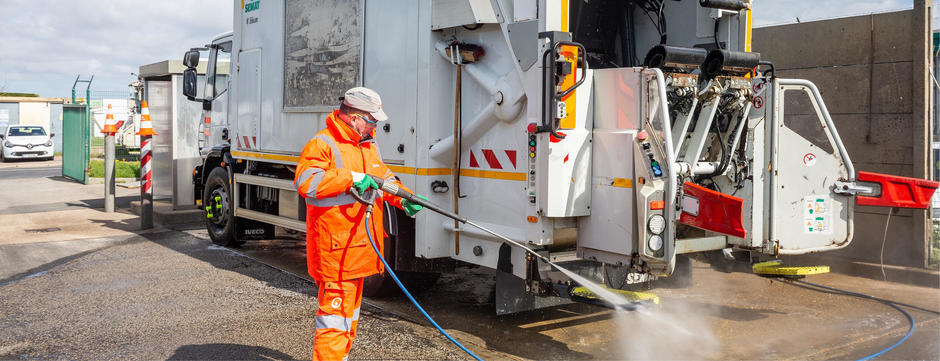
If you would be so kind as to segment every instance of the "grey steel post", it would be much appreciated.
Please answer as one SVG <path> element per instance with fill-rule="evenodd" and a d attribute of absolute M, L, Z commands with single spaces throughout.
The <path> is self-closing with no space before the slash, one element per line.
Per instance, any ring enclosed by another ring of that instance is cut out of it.
<path fill-rule="evenodd" d="M 104 145 L 105 149 L 104 172 L 104 183 L 105 189 L 104 204 L 105 212 L 108 213 L 114 212 L 115 192 L 115 176 L 114 172 L 115 164 L 115 136 L 109 133 L 104 135 L 105 140 Z"/>

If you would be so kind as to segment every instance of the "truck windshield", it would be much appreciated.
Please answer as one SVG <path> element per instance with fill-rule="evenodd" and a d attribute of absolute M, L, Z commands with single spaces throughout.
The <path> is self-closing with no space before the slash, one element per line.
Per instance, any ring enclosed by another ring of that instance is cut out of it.
<path fill-rule="evenodd" d="M 11 127 L 9 133 L 10 136 L 41 136 L 46 134 L 43 128 L 38 126 L 33 126 L 29 127 Z"/>

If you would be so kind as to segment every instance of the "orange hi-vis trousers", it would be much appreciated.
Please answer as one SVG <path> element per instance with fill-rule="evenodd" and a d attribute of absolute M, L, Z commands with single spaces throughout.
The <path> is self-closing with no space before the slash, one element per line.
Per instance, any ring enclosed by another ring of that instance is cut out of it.
<path fill-rule="evenodd" d="M 318 281 L 318 299 L 319 308 L 316 314 L 316 327 L 313 350 L 313 360 L 345 360 L 350 350 L 354 339 L 360 313 L 362 294 L 363 278 L 345 281 Z"/>

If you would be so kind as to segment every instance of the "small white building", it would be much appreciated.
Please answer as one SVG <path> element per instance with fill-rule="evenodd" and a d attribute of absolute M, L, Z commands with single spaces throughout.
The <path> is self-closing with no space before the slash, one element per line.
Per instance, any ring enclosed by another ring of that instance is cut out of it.
<path fill-rule="evenodd" d="M 62 126 L 62 105 L 68 101 L 64 98 L 20 97 L 0 96 L 0 129 L 4 130 L 11 125 L 35 125 L 44 127 L 48 133 L 60 133 Z M 54 145 L 54 149 L 57 153 L 61 151 L 61 135 L 53 138 Z"/>
<path fill-rule="evenodd" d="M 147 101 L 154 131 L 159 134 L 152 139 L 153 173 L 153 199 L 168 199 L 172 201 L 174 209 L 191 208 L 193 203 L 194 189 L 192 182 L 192 170 L 201 160 L 198 142 L 202 124 L 202 107 L 200 103 L 189 101 L 182 95 L 182 73 L 186 69 L 181 60 L 168 60 L 141 66 L 138 73 L 143 82 L 143 99 Z M 205 84 L 205 60 L 197 67 L 199 88 L 203 88 Z"/>

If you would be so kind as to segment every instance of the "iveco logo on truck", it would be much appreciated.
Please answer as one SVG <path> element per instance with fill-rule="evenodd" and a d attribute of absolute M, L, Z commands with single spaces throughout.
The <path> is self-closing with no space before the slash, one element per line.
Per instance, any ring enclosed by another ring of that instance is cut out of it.
<path fill-rule="evenodd" d="M 256 228 L 258 229 L 248 229 L 244 230 L 244 234 L 247 235 L 251 236 L 256 235 L 264 235 L 265 233 L 265 229 L 261 228 Z"/>

